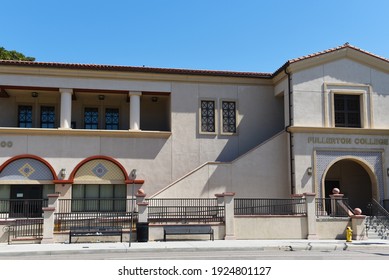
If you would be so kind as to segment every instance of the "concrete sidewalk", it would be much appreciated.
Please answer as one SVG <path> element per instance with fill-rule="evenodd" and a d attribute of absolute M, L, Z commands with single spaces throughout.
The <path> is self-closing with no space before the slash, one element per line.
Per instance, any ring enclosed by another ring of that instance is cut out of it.
<path fill-rule="evenodd" d="M 229 250 L 259 250 L 257 251 L 270 250 L 297 251 L 310 250 L 332 251 L 337 250 L 352 250 L 381 248 L 387 248 L 389 251 L 389 240 L 366 240 L 347 242 L 343 240 L 221 240 L 209 241 L 198 240 L 194 241 L 178 241 L 156 242 L 134 242 L 130 244 L 126 243 L 81 243 L 65 244 L 61 243 L 51 244 L 0 244 L 0 256 L 47 255 L 72 254 L 97 253 L 124 253 L 134 251 L 184 251 Z"/>

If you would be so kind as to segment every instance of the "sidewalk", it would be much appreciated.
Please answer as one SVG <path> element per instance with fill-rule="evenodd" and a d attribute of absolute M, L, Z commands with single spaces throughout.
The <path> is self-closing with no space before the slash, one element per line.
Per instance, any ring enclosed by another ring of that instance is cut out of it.
<path fill-rule="evenodd" d="M 329 251 L 336 250 L 352 250 L 381 248 L 387 248 L 389 251 L 389 240 L 366 240 L 347 242 L 343 240 L 223 240 L 207 241 L 200 240 L 196 241 L 180 241 L 154 242 L 141 242 L 143 243 L 134 242 L 130 244 L 126 243 L 82 243 L 64 244 L 60 243 L 52 244 L 0 244 L 0 256 L 9 256 L 38 255 L 80 254 L 89 253 L 124 253 L 134 251 L 189 251 L 212 250 L 260 250 L 258 251 L 269 250 L 298 251 L 309 250 L 325 250 Z"/>

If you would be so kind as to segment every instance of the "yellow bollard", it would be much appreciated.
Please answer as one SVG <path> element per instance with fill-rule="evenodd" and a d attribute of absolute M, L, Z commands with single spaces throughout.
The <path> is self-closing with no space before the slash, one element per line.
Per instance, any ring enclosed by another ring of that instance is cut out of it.
<path fill-rule="evenodd" d="M 346 232 L 346 241 L 348 242 L 352 242 L 352 232 L 353 232 L 351 228 L 352 227 L 347 227 Z"/>

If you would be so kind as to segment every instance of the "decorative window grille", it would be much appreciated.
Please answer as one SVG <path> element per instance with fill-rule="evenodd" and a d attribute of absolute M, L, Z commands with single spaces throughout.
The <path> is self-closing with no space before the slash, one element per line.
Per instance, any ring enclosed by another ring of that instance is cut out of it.
<path fill-rule="evenodd" d="M 32 126 L 32 106 L 19 106 L 18 111 L 18 126 L 24 128 L 31 128 Z"/>
<path fill-rule="evenodd" d="M 42 106 L 41 109 L 41 114 L 40 118 L 41 124 L 41 128 L 54 128 L 55 126 L 55 108 L 51 106 Z"/>
<path fill-rule="evenodd" d="M 334 94 L 335 123 L 335 127 L 361 127 L 360 104 L 360 95 L 348 95 Z"/>
<path fill-rule="evenodd" d="M 222 101 L 222 129 L 223 133 L 236 133 L 236 103 L 233 101 Z"/>
<path fill-rule="evenodd" d="M 117 109 L 107 108 L 105 112 L 105 128 L 108 130 L 118 130 L 119 128 L 119 110 Z"/>
<path fill-rule="evenodd" d="M 209 100 L 202 100 L 201 103 L 201 132 L 214 133 L 215 131 L 215 101 Z"/>
<path fill-rule="evenodd" d="M 87 129 L 98 129 L 98 109 L 96 108 L 85 108 L 84 115 L 84 128 Z"/>

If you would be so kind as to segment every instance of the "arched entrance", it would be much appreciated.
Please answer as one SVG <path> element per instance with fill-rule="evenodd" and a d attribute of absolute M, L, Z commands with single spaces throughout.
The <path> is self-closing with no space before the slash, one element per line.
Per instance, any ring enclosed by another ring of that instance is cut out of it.
<path fill-rule="evenodd" d="M 374 175 L 369 167 L 362 162 L 352 159 L 343 159 L 332 164 L 325 175 L 324 184 L 324 189 L 325 197 L 329 197 L 334 187 L 339 188 L 344 197 L 349 199 L 349 205 L 353 208 L 361 208 L 364 214 L 368 214 L 368 204 L 373 198 L 377 199 L 377 185 L 375 181 Z"/>

